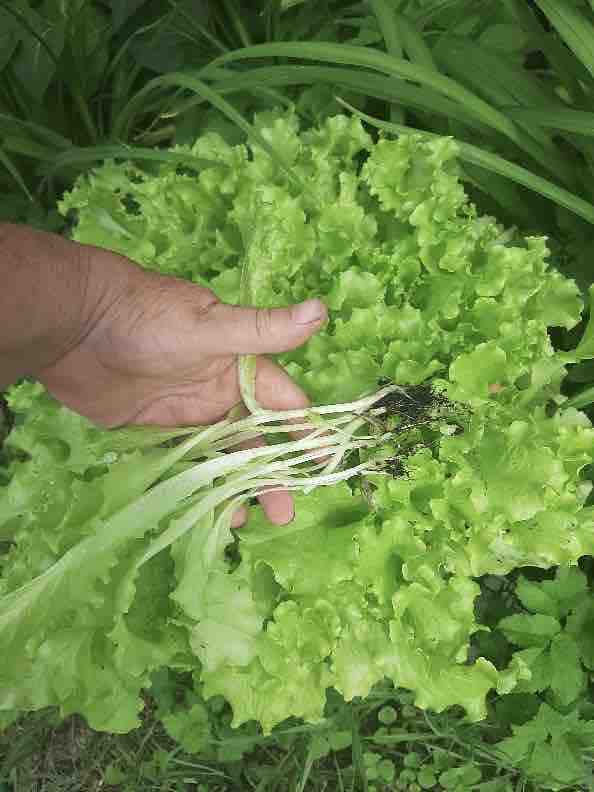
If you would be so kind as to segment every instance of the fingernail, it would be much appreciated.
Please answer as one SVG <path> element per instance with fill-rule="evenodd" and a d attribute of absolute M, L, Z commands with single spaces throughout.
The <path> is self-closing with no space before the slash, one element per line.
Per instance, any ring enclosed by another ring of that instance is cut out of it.
<path fill-rule="evenodd" d="M 325 319 L 326 317 L 326 307 L 319 299 L 311 299 L 296 305 L 293 310 L 293 316 L 296 323 L 300 325 L 308 324 Z"/>

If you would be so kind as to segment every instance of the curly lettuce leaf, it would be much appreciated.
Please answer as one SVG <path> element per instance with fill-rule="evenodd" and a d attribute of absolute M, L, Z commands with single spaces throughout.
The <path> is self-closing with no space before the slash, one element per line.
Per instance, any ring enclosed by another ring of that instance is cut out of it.
<path fill-rule="evenodd" d="M 237 302 L 244 272 L 251 302 L 259 306 L 285 305 L 317 295 L 327 302 L 330 321 L 307 345 L 278 358 L 316 403 L 349 400 L 375 388 L 381 376 L 405 386 L 430 383 L 450 403 L 449 412 L 429 426 L 407 429 L 393 447 L 404 475 L 370 477 L 358 491 L 343 485 L 297 498 L 295 522 L 272 530 L 256 508 L 239 536 L 233 563 L 222 552 L 231 535 L 222 529 L 209 546 L 209 530 L 199 525 L 158 553 L 168 518 L 165 505 L 143 493 L 159 476 L 162 450 L 156 435 L 144 446 L 140 436 L 104 434 L 60 410 L 34 385 L 13 391 L 13 405 L 21 411 L 9 441 L 10 471 L 0 497 L 0 536 L 14 542 L 2 560 L 0 637 L 12 641 L 0 679 L 6 709 L 55 703 L 117 728 L 107 712 L 117 694 L 124 703 L 119 728 L 132 724 L 140 688 L 159 663 L 193 670 L 208 695 L 223 694 L 233 706 L 235 724 L 256 719 L 267 730 L 289 716 L 322 719 L 327 688 L 334 687 L 346 697 L 363 696 L 382 678 L 414 690 L 418 705 L 439 710 L 458 703 L 474 718 L 483 718 L 489 689 L 509 692 L 517 681 L 547 677 L 542 645 L 528 642 L 508 669 L 497 669 L 483 658 L 467 661 L 471 636 L 481 628 L 473 616 L 477 576 L 505 574 L 519 566 L 567 565 L 594 551 L 593 513 L 586 503 L 591 487 L 582 472 L 594 459 L 594 431 L 586 415 L 565 408 L 561 388 L 566 364 L 592 356 L 592 322 L 575 352 L 557 354 L 548 335 L 551 325 L 571 329 L 579 322 L 582 305 L 576 284 L 551 269 L 545 239 L 522 237 L 477 212 L 464 193 L 454 141 L 411 135 L 374 141 L 357 120 L 340 114 L 304 131 L 294 112 L 260 114 L 254 124 L 275 155 L 257 145 L 231 145 L 212 132 L 177 150 L 193 160 L 195 168 L 162 163 L 149 168 L 108 162 L 82 178 L 61 202 L 61 212 L 76 214 L 75 239 L 121 252 L 145 267 L 211 286 L 222 300 Z M 592 664 L 592 647 L 579 631 L 593 619 L 583 602 L 569 611 L 566 649 Z M 566 701 L 578 684 L 577 673 L 571 684 L 554 683 Z M 71 646 L 68 673 L 59 671 L 56 658 Z M 564 619 L 553 593 L 545 617 Z"/>

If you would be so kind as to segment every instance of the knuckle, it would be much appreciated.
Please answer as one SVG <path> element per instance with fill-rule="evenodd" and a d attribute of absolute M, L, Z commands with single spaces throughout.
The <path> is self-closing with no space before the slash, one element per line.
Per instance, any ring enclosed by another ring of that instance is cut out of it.
<path fill-rule="evenodd" d="M 196 298 L 195 286 L 192 287 L 192 304 L 197 317 L 201 320 L 209 320 L 216 319 L 216 308 L 221 305 L 220 301 L 212 290 L 206 287 L 201 287 L 197 299 Z"/>
<path fill-rule="evenodd" d="M 265 308 L 261 308 L 256 311 L 255 322 L 256 332 L 258 339 L 266 339 L 271 335 L 273 324 L 273 314 L 271 309 Z"/>

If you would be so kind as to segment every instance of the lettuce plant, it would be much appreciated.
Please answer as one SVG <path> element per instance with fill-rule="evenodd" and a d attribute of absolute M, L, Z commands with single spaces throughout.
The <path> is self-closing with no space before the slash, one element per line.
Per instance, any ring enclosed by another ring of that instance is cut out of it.
<path fill-rule="evenodd" d="M 296 494 L 296 520 L 281 529 L 269 526 L 257 506 L 234 541 L 227 522 L 233 499 L 277 478 L 247 455 L 237 473 L 196 480 L 199 455 L 219 454 L 226 447 L 216 426 L 210 436 L 188 432 L 101 432 L 49 400 L 39 387 L 27 384 L 13 390 L 11 401 L 19 419 L 9 441 L 14 453 L 0 501 L 0 536 L 14 542 L 3 562 L 0 637 L 7 660 L 0 669 L 0 708 L 11 710 L 59 704 L 63 712 L 82 711 L 96 728 L 124 731 L 136 725 L 140 689 L 150 684 L 150 672 L 163 666 L 192 671 L 204 697 L 221 695 L 232 704 L 235 725 L 254 719 L 266 730 L 292 715 L 315 721 L 322 719 L 327 689 L 333 687 L 347 699 L 365 695 L 384 677 L 415 692 L 417 706 L 441 710 L 457 703 L 475 720 L 485 716 L 485 696 L 493 688 L 506 693 L 532 672 L 518 657 L 504 670 L 481 658 L 468 662 L 469 639 L 480 628 L 474 609 L 480 575 L 506 573 L 519 566 L 569 565 L 594 551 L 594 521 L 582 470 L 593 461 L 594 432 L 586 415 L 565 407 L 560 388 L 568 363 L 593 354 L 590 330 L 574 353 L 556 353 L 547 334 L 550 326 L 575 327 L 583 305 L 576 285 L 550 267 L 545 238 L 524 238 L 476 212 L 462 188 L 454 141 L 413 135 L 373 141 L 358 121 L 342 115 L 302 132 L 294 114 L 262 114 L 254 121 L 263 145 L 229 145 L 213 132 L 175 150 L 187 165 L 160 164 L 150 170 L 109 162 L 82 179 L 60 205 L 63 213 L 76 212 L 75 239 L 121 252 L 146 267 L 209 285 L 222 299 L 276 307 L 318 294 L 329 304 L 330 322 L 303 348 L 280 357 L 283 364 L 319 405 L 350 402 L 376 390 L 382 378 L 397 384 L 389 393 L 402 395 L 391 424 L 378 435 L 354 425 L 360 417 L 351 404 L 343 408 L 352 432 L 335 449 L 352 447 L 358 458 L 346 471 L 334 465 L 337 483 Z M 422 403 L 429 392 L 447 411 Z"/>

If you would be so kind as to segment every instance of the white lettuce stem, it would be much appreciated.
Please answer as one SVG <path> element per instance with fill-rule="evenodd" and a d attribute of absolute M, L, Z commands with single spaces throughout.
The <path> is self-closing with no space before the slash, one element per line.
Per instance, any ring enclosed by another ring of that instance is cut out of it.
<path fill-rule="evenodd" d="M 372 396 L 347 404 L 314 409 L 328 414 L 345 412 L 346 422 L 324 422 L 302 438 L 282 443 L 220 454 L 194 464 L 189 468 L 156 486 L 150 495 L 158 498 L 160 491 L 176 490 L 181 494 L 168 513 L 172 514 L 186 503 L 188 507 L 179 517 L 175 517 L 165 531 L 151 543 L 141 563 L 185 534 L 207 513 L 232 500 L 236 505 L 270 488 L 311 491 L 314 487 L 334 484 L 364 472 L 373 472 L 373 463 L 366 462 L 340 470 L 336 469 L 350 451 L 381 445 L 390 435 L 381 434 L 361 438 L 353 434 L 367 421 L 361 414 L 394 388 L 383 389 Z M 311 410 L 294 410 L 281 413 L 259 414 L 234 423 L 226 420 L 199 433 L 198 437 L 201 442 L 207 436 L 212 442 L 221 443 L 221 434 L 227 434 L 226 444 L 236 441 L 256 426 L 267 426 L 280 420 L 305 418 Z M 295 424 L 286 424 L 280 428 L 286 430 Z M 195 451 L 200 443 L 196 444 L 190 451 Z M 225 513 L 231 506 L 227 503 Z"/>
<path fill-rule="evenodd" d="M 274 489 L 311 491 L 314 487 L 331 485 L 365 472 L 374 472 L 373 463 L 366 462 L 339 470 L 334 470 L 349 451 L 380 445 L 389 435 L 344 438 L 350 432 L 355 432 L 366 420 L 357 413 L 364 412 L 393 388 L 387 388 L 372 396 L 348 404 L 313 409 L 313 414 L 347 413 L 346 428 L 326 421 L 304 437 L 288 442 L 220 454 L 197 463 L 159 483 L 100 523 L 101 530 L 80 542 L 43 573 L 3 598 L 5 620 L 11 620 L 11 608 L 18 610 L 27 598 L 32 600 L 42 592 L 60 584 L 66 569 L 80 568 L 88 557 L 98 558 L 141 534 L 138 527 L 146 523 L 146 514 L 161 514 L 161 519 L 176 514 L 185 503 L 189 507 L 173 519 L 165 530 L 151 542 L 136 564 L 141 565 L 192 529 L 203 516 L 224 504 L 225 521 L 234 507 L 267 490 Z M 206 442 L 218 442 L 225 433 L 229 442 L 258 425 L 265 426 L 280 420 L 305 418 L 312 410 L 295 410 L 282 413 L 259 414 L 234 424 L 228 419 L 213 426 L 201 428 L 167 453 L 163 460 L 163 473 Z M 217 519 L 216 524 L 219 528 L 224 524 Z M 329 456 L 332 461 L 330 467 L 327 462 Z"/>
<path fill-rule="evenodd" d="M 270 468 L 263 466 L 247 475 L 240 476 L 205 492 L 202 497 L 181 516 L 172 520 L 168 528 L 153 541 L 139 560 L 138 567 L 152 557 L 179 539 L 195 526 L 206 513 L 224 504 L 225 519 L 230 518 L 229 514 L 247 500 L 267 492 L 285 490 L 299 490 L 308 492 L 318 486 L 327 486 L 346 480 L 367 470 L 369 465 L 364 463 L 327 475 L 313 476 L 303 479 L 271 475 Z M 219 515 L 214 527 L 220 529 L 222 515 Z"/>
<path fill-rule="evenodd" d="M 351 437 L 359 428 L 365 424 L 365 419 L 361 418 L 356 418 L 346 425 L 342 433 L 345 438 L 343 442 L 334 453 L 325 468 L 325 472 L 329 474 L 335 471 L 340 464 L 345 454 L 348 450 Z"/>
<path fill-rule="evenodd" d="M 257 428 L 253 428 L 252 430 L 239 433 L 228 438 L 222 439 L 216 442 L 209 444 L 210 449 L 216 451 L 224 451 L 241 444 L 249 442 L 255 439 L 262 438 L 263 434 L 261 429 Z M 269 430 L 269 433 L 286 433 L 290 434 L 307 433 L 312 433 L 312 423 L 289 423 Z M 329 429 L 334 431 L 338 434 L 346 431 L 341 429 L 342 425 L 348 425 L 352 420 L 352 416 L 347 414 L 331 419 L 325 419 L 324 427 L 317 427 L 325 432 Z M 350 436 L 351 433 L 347 430 L 344 436 Z M 201 450 L 199 446 L 198 452 L 194 456 Z"/>
<path fill-rule="evenodd" d="M 390 393 L 402 390 L 397 386 L 391 385 L 383 388 L 373 394 L 349 403 L 311 407 L 285 411 L 264 411 L 253 414 L 239 420 L 224 419 L 205 430 L 200 428 L 201 442 L 196 445 L 195 456 L 201 451 L 223 450 L 239 443 L 254 439 L 265 433 L 283 433 L 309 431 L 320 429 L 332 431 L 334 427 L 350 421 L 356 416 L 368 412 L 378 417 L 385 413 L 385 408 L 373 408 L 373 405 Z M 298 424 L 293 423 L 302 418 Z"/>
<path fill-rule="evenodd" d="M 223 513 L 217 518 L 216 525 L 221 527 L 235 508 L 248 499 L 271 490 L 309 491 L 319 486 L 328 486 L 366 472 L 374 472 L 372 463 L 366 462 L 337 470 L 345 455 L 352 451 L 382 444 L 390 435 L 359 437 L 353 435 L 367 420 L 355 412 L 366 410 L 390 390 L 385 389 L 374 396 L 348 405 L 345 427 L 335 424 L 325 423 L 302 438 L 284 443 L 237 451 L 201 461 L 173 478 L 191 478 L 195 484 L 194 492 L 179 501 L 177 508 L 185 501 L 189 506 L 179 517 L 174 518 L 166 530 L 152 542 L 142 559 L 141 564 L 188 532 L 207 512 L 225 504 Z M 258 415 L 237 423 L 253 425 L 254 419 L 278 420 L 278 414 L 266 416 Z M 293 417 L 302 417 L 305 411 L 291 411 Z M 245 437 L 245 431 L 240 431 L 235 437 Z M 171 485 L 171 479 L 160 486 Z M 334 411 L 339 412 L 339 406 L 334 406 Z"/>

